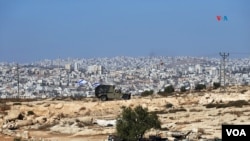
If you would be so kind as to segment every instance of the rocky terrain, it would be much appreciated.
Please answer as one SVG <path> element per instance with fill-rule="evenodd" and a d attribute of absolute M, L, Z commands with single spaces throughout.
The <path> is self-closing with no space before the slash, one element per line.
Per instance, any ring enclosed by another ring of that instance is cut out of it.
<path fill-rule="evenodd" d="M 55 100 L 49 99 L 41 101 L 23 102 L 11 102 L 1 103 L 0 108 L 0 131 L 1 133 L 0 140 L 10 141 L 14 138 L 20 138 L 32 140 L 45 140 L 52 141 L 56 140 L 65 141 L 102 141 L 106 139 L 108 134 L 115 134 L 115 128 L 116 118 L 122 111 L 121 107 L 126 106 L 135 107 L 140 104 L 151 112 L 156 112 L 158 115 L 161 122 L 161 130 L 149 130 L 145 136 L 154 135 L 161 135 L 162 137 L 166 137 L 170 140 L 174 140 L 173 134 L 180 134 L 189 139 L 196 140 L 206 140 L 210 139 L 221 138 L 221 124 L 250 124 L 250 87 L 242 87 L 238 88 L 232 87 L 226 92 L 222 93 L 217 90 L 202 92 L 179 94 L 171 95 L 173 96 L 163 97 L 156 95 L 148 97 L 134 97 L 130 100 L 119 100 L 102 102 L 96 99 L 86 99 L 77 101 L 73 101 L 69 99 L 61 100 Z"/>

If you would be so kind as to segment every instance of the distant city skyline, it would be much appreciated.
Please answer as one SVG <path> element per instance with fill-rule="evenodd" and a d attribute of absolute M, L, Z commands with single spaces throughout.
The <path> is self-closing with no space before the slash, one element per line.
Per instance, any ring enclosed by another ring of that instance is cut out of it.
<path fill-rule="evenodd" d="M 69 58 L 91 58 L 104 57 L 127 56 L 135 57 L 140 56 L 190 56 L 219 57 L 219 52 L 223 52 L 230 53 L 230 57 L 250 57 L 250 0 L 227 0 L 215 1 L 217 0 L 203 1 L 193 0 L 178 2 L 173 0 L 165 1 L 140 0 L 136 1 L 117 1 L 113 0 L 105 1 L 75 1 L 58 0 L 50 1 L 48 0 L 38 1 L 27 0 L 23 1 L 16 0 L 12 1 L 6 0 L 1 0 L 0 5 L 0 62 L 15 62 L 26 63 L 33 62 L 45 59 Z M 218 21 L 217 16 L 226 16 L 227 20 Z"/>

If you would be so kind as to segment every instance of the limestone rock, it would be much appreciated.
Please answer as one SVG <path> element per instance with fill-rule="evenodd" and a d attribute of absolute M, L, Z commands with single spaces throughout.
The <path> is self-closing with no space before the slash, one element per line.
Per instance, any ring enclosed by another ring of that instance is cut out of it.
<path fill-rule="evenodd" d="M 28 126 L 33 124 L 32 120 L 18 120 L 17 122 L 16 120 L 15 127 L 15 128 L 19 128 L 24 126 Z"/>
<path fill-rule="evenodd" d="M 56 107 L 53 108 L 58 109 L 64 108 L 62 107 L 65 106 L 61 103 L 58 104 L 54 106 Z"/>
<path fill-rule="evenodd" d="M 6 121 L 13 120 L 17 119 L 19 116 L 21 114 L 19 110 L 12 110 L 10 111 L 9 111 L 7 116 L 4 117 L 4 118 Z"/>
<path fill-rule="evenodd" d="M 103 127 L 108 126 L 115 126 L 116 124 L 116 120 L 105 120 L 97 119 L 93 122 L 100 126 L 105 126 Z"/>
<path fill-rule="evenodd" d="M 77 120 L 85 124 L 92 124 L 93 122 L 93 117 L 89 117 L 91 116 L 87 117 L 78 117 Z"/>

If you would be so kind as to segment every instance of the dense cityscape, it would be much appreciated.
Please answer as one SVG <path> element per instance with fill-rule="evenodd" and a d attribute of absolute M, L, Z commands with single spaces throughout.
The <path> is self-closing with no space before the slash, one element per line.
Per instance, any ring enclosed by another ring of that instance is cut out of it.
<path fill-rule="evenodd" d="M 193 90 L 196 84 L 203 84 L 211 88 L 215 82 L 221 82 L 221 58 L 189 57 L 164 57 L 160 56 L 142 57 L 132 57 L 118 56 L 120 57 L 106 58 L 78 59 L 73 59 L 69 58 L 65 59 L 45 60 L 28 64 L 6 63 L 0 63 L 0 98 L 14 98 L 18 97 L 23 98 L 44 98 L 60 96 L 85 96 L 89 97 L 94 96 L 94 92 L 95 84 L 110 84 L 122 89 L 122 91 L 131 93 L 133 95 L 138 95 L 142 92 L 152 90 L 156 93 L 164 90 L 164 88 L 170 85 L 174 86 L 175 91 L 180 91 L 180 88 L 184 86 L 188 90 Z M 238 59 L 233 59 L 229 58 L 226 62 L 225 69 L 225 79 L 226 85 L 248 85 L 250 81 L 250 58 Z"/>

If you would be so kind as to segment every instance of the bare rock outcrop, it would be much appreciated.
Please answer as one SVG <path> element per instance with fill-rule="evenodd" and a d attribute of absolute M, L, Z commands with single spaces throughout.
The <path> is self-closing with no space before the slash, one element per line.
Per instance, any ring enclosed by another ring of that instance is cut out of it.
<path fill-rule="evenodd" d="M 84 124 L 88 125 L 92 124 L 94 119 L 93 118 L 93 117 L 88 116 L 86 117 L 79 117 L 76 119 Z"/>
<path fill-rule="evenodd" d="M 21 112 L 18 110 L 12 110 L 10 111 L 9 111 L 7 116 L 4 117 L 4 120 L 7 121 L 14 120 L 18 118 L 20 116 Z"/>
<path fill-rule="evenodd" d="M 15 123 L 15 128 L 19 128 L 24 126 L 28 126 L 33 124 L 32 120 L 17 120 Z"/>

